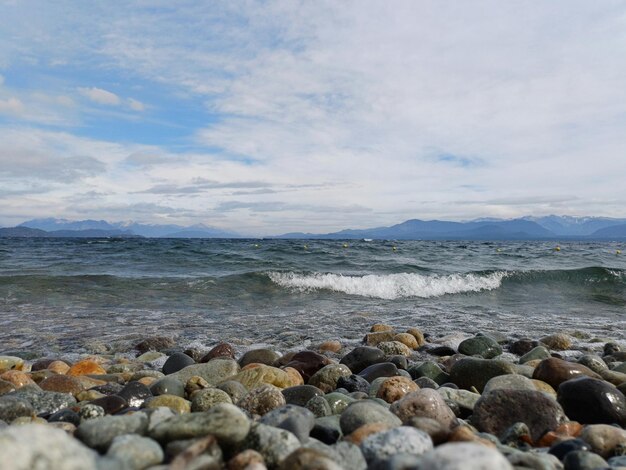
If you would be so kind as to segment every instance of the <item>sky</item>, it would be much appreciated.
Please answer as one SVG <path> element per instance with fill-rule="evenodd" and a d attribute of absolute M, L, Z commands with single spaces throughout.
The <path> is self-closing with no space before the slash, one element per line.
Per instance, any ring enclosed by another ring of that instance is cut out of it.
<path fill-rule="evenodd" d="M 270 1 L 105 0 L 101 1 L 0 0 L 0 226 L 12 226 L 32 218 L 51 217 L 151 223 L 204 224 L 248 234 L 267 235 L 293 231 L 321 232 L 395 224 L 411 218 L 461 220 L 483 217 L 565 214 L 626 217 L 626 2 L 609 0 L 495 1 L 362 0 Z"/>

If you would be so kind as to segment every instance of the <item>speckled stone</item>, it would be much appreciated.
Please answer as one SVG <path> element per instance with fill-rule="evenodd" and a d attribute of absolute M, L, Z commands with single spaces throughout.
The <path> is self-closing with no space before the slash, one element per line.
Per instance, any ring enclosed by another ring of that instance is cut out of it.
<path fill-rule="evenodd" d="M 401 355 L 407 357 L 411 355 L 412 351 L 410 347 L 401 342 L 396 340 L 386 341 L 381 342 L 376 346 L 380 349 L 387 355 Z"/>
<path fill-rule="evenodd" d="M 219 403 L 228 403 L 232 404 L 232 400 L 228 394 L 224 391 L 216 388 L 210 388 L 198 391 L 193 394 L 191 402 L 191 412 L 199 412 L 206 411 L 212 407 Z"/>
<path fill-rule="evenodd" d="M 328 416 L 332 415 L 332 411 L 328 402 L 324 396 L 314 396 L 306 403 L 305 407 L 313 413 L 315 417 L 319 418 Z"/>
<path fill-rule="evenodd" d="M 349 396 L 342 393 L 336 392 L 332 392 L 325 395 L 324 398 L 329 404 L 330 408 L 332 414 L 336 415 L 340 414 L 352 403 L 356 401 L 355 399 Z"/>
<path fill-rule="evenodd" d="M 228 343 L 222 342 L 213 347 L 209 352 L 202 356 L 199 362 L 204 363 L 208 362 L 212 359 L 217 358 L 226 358 L 235 359 L 235 350 L 233 346 Z"/>
<path fill-rule="evenodd" d="M 469 442 L 455 442 L 441 445 L 430 451 L 424 454 L 419 463 L 419 470 L 465 470 L 469 468 L 467 463 L 471 462 L 471 468 L 477 469 L 502 470 L 512 470 L 513 468 L 506 458 L 498 451 L 480 444 Z"/>
<path fill-rule="evenodd" d="M 248 393 L 247 389 L 244 385 L 236 381 L 228 380 L 215 386 L 219 389 L 227 393 L 231 399 L 232 403 L 236 403 L 244 396 Z"/>
<path fill-rule="evenodd" d="M 53 375 L 43 380 L 39 385 L 42 389 L 42 390 L 58 392 L 67 393 L 71 394 L 75 396 L 85 389 L 78 378 L 64 375 Z"/>
<path fill-rule="evenodd" d="M 237 374 L 228 379 L 242 383 L 247 389 L 252 389 L 261 385 L 266 384 L 272 385 L 279 388 L 286 388 L 294 385 L 291 378 L 288 373 L 281 369 L 263 364 L 259 364 L 254 367 L 243 370 Z"/>
<path fill-rule="evenodd" d="M 340 363 L 345 365 L 350 369 L 352 373 L 358 374 L 365 368 L 377 363 L 384 362 L 385 358 L 383 351 L 375 347 L 361 346 L 355 348 L 343 357 L 340 361 Z"/>
<path fill-rule="evenodd" d="M 309 381 L 309 385 L 313 385 L 326 393 L 335 390 L 337 387 L 337 382 L 340 377 L 347 377 L 352 374 L 349 368 L 343 364 L 330 364 L 322 368 L 311 377 Z"/>
<path fill-rule="evenodd" d="M 436 390 L 444 399 L 448 403 L 452 402 L 459 406 L 460 409 L 471 411 L 474 409 L 476 402 L 480 399 L 481 395 L 467 390 L 450 388 L 441 386 Z"/>
<path fill-rule="evenodd" d="M 269 468 L 274 468 L 278 466 L 295 450 L 300 447 L 300 442 L 297 437 L 288 431 L 259 423 L 255 423 L 251 427 L 249 432 L 244 442 L 244 447 L 252 449 L 260 453 L 263 457 Z"/>
<path fill-rule="evenodd" d="M 340 420 L 341 429 L 344 435 L 348 435 L 361 426 L 370 423 L 387 423 L 393 426 L 400 426 L 402 423 L 400 419 L 383 406 L 372 400 L 357 401 L 348 406 L 341 415 Z"/>
<path fill-rule="evenodd" d="M 76 405 L 76 400 L 72 395 L 64 393 L 41 391 L 37 386 L 26 386 L 2 397 L 11 396 L 24 399 L 30 403 L 33 407 L 36 415 L 48 415 L 65 408 Z"/>
<path fill-rule="evenodd" d="M 105 416 L 105 410 L 101 406 L 95 405 L 91 403 L 87 403 L 80 408 L 78 412 L 80 419 L 80 423 L 93 419 L 100 418 Z"/>
<path fill-rule="evenodd" d="M 328 357 L 313 351 L 300 351 L 293 355 L 290 361 L 284 367 L 291 367 L 298 371 L 306 383 L 318 371 L 325 366 L 334 363 Z"/>
<path fill-rule="evenodd" d="M 495 340 L 488 336 L 477 336 L 475 337 L 466 339 L 460 343 L 458 349 L 459 353 L 470 356 L 479 355 L 486 359 L 494 358 L 502 353 L 502 348 Z"/>
<path fill-rule="evenodd" d="M 497 359 L 463 358 L 454 363 L 450 370 L 450 380 L 461 388 L 469 390 L 474 386 L 480 393 L 488 381 L 492 378 L 496 376 L 515 373 L 515 368 L 513 364 L 502 360 Z"/>
<path fill-rule="evenodd" d="M 406 394 L 403 398 L 391 405 L 390 411 L 400 418 L 404 424 L 412 417 L 425 417 L 433 419 L 440 423 L 445 427 L 450 428 L 455 425 L 457 421 L 455 415 L 443 398 L 437 391 L 430 389 L 423 389 Z"/>
<path fill-rule="evenodd" d="M 428 451 L 433 449 L 433 444 L 429 434 L 412 427 L 402 426 L 371 435 L 364 439 L 360 445 L 361 451 L 369 464 L 380 461 L 384 461 L 397 454 L 403 454 L 420 455 Z"/>
<path fill-rule="evenodd" d="M 36 385 L 29 375 L 19 370 L 8 370 L 0 375 L 0 379 L 1 379 L 10 383 L 18 389 L 23 387 L 27 385 Z"/>
<path fill-rule="evenodd" d="M 269 384 L 265 384 L 252 390 L 237 403 L 237 406 L 253 414 L 260 415 L 262 416 L 270 411 L 280 407 L 286 405 L 285 397 L 284 396 L 279 388 Z"/>
<path fill-rule="evenodd" d="M 566 421 L 566 417 L 560 405 L 553 399 L 538 391 L 528 390 L 507 390 L 497 389 L 490 392 L 483 394 L 474 407 L 474 412 L 472 416 L 472 424 L 479 430 L 499 436 L 511 426 L 520 421 L 527 425 L 531 433 L 533 440 L 537 440 L 546 432 L 555 430 L 560 424 Z"/>
<path fill-rule="evenodd" d="M 161 407 L 167 407 L 180 414 L 185 413 L 191 412 L 191 405 L 189 401 L 179 396 L 163 394 L 149 399 L 144 402 L 143 407 L 150 409 Z"/>
<path fill-rule="evenodd" d="M 532 378 L 544 381 L 556 389 L 557 389 L 562 382 L 581 376 L 586 376 L 600 379 L 600 376 L 588 368 L 580 364 L 575 363 L 552 357 L 544 360 L 536 367 Z"/>
<path fill-rule="evenodd" d="M 246 436 L 250 428 L 250 421 L 244 413 L 237 406 L 228 404 L 218 404 L 207 411 L 176 416 L 157 423 L 149 433 L 151 437 L 162 443 L 180 440 L 192 439 L 209 435 L 214 435 L 221 444 L 235 445 L 241 442 Z"/>
<path fill-rule="evenodd" d="M 593 354 L 585 354 L 579 358 L 577 362 L 587 367 L 593 371 L 599 374 L 608 369 L 608 366 L 600 356 Z"/>
<path fill-rule="evenodd" d="M 399 376 L 385 379 L 384 381 L 378 389 L 376 396 L 382 399 L 388 403 L 393 403 L 400 399 L 410 392 L 418 391 L 419 387 L 411 379 Z"/>
<path fill-rule="evenodd" d="M 168 376 L 180 380 L 184 385 L 192 376 L 198 376 L 207 381 L 210 386 L 214 386 L 222 382 L 230 379 L 239 372 L 239 366 L 237 362 L 231 359 L 225 359 L 217 358 L 206 363 L 190 365 Z"/>
<path fill-rule="evenodd" d="M 540 339 L 540 342 L 546 345 L 550 349 L 559 351 L 571 349 L 573 344 L 572 339 L 569 335 L 562 333 L 551 334 Z"/>
<path fill-rule="evenodd" d="M 24 416 L 32 417 L 35 413 L 35 409 L 27 400 L 10 396 L 0 398 L 0 420 L 9 423 L 17 418 Z"/>

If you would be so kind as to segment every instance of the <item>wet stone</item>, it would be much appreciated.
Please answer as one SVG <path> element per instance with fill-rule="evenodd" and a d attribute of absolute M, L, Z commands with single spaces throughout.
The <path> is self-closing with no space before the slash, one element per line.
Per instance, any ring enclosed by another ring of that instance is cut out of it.
<path fill-rule="evenodd" d="M 164 394 L 166 395 L 160 395 L 149 399 L 144 402 L 143 407 L 149 409 L 161 407 L 166 407 L 180 414 L 185 413 L 191 413 L 191 403 L 183 398 L 178 396 L 170 395 Z"/>
<path fill-rule="evenodd" d="M 385 354 L 379 348 L 366 346 L 361 346 L 355 348 L 341 359 L 340 363 L 346 365 L 351 371 L 353 373 L 357 374 L 367 367 L 385 361 Z"/>
<path fill-rule="evenodd" d="M 337 392 L 332 392 L 325 395 L 324 398 L 328 403 L 330 407 L 331 414 L 338 415 L 342 413 L 349 405 L 355 401 L 355 399 L 347 395 Z"/>
<path fill-rule="evenodd" d="M 215 346 L 206 354 L 200 358 L 199 362 L 202 363 L 208 362 L 212 359 L 217 358 L 226 358 L 235 359 L 235 351 L 233 346 L 228 343 L 220 343 Z"/>
<path fill-rule="evenodd" d="M 153 395 L 150 390 L 147 386 L 139 382 L 135 381 L 131 381 L 126 384 L 116 395 L 122 398 L 127 401 L 129 407 L 141 407 L 145 400 L 151 398 Z"/>
<path fill-rule="evenodd" d="M 495 340 L 488 336 L 478 336 L 466 339 L 459 344 L 459 353 L 470 356 L 479 355 L 486 359 L 494 358 L 502 353 L 502 348 Z"/>
<path fill-rule="evenodd" d="M 562 461 L 568 453 L 575 451 L 590 451 L 590 446 L 586 442 L 580 439 L 570 439 L 558 443 L 554 445 L 550 448 L 548 452 L 556 457 Z"/>
<path fill-rule="evenodd" d="M 81 421 L 80 415 L 76 412 L 70 409 L 64 409 L 58 411 L 54 413 L 48 417 L 48 422 L 64 422 L 71 423 L 78 427 Z"/>
<path fill-rule="evenodd" d="M 534 379 L 541 380 L 549 384 L 556 390 L 562 382 L 584 375 L 589 377 L 600 378 L 600 376 L 588 368 L 583 365 L 566 361 L 554 357 L 543 360 L 535 369 L 533 376 Z"/>
<path fill-rule="evenodd" d="M 390 362 L 382 362 L 380 363 L 374 364 L 362 370 L 358 375 L 366 380 L 371 383 L 376 379 L 382 377 L 390 377 L 397 376 L 399 372 L 396 365 Z"/>
<path fill-rule="evenodd" d="M 600 456 L 592 452 L 591 452 L 581 450 L 569 452 L 563 459 L 564 470 L 593 470 L 608 468 L 608 462 Z"/>
<path fill-rule="evenodd" d="M 149 351 L 161 351 L 175 346 L 175 342 L 171 338 L 162 336 L 153 336 L 155 337 L 150 337 L 143 340 L 134 347 L 142 353 Z"/>
<path fill-rule="evenodd" d="M 303 407 L 292 405 L 286 405 L 273 410 L 264 415 L 259 421 L 260 423 L 286 430 L 292 433 L 303 443 L 307 442 L 309 438 L 309 434 L 315 425 L 315 417 L 311 411 Z"/>
<path fill-rule="evenodd" d="M 72 406 L 76 404 L 76 399 L 71 395 L 66 393 L 42 391 L 37 387 L 24 387 L 5 396 L 12 396 L 25 399 L 27 401 L 33 406 L 36 415 L 48 415 L 65 408 Z"/>
<path fill-rule="evenodd" d="M 332 411 L 330 405 L 324 396 L 314 396 L 306 403 L 305 407 L 313 413 L 315 417 L 319 418 L 328 416 L 332 415 Z"/>
<path fill-rule="evenodd" d="M 86 421 L 80 424 L 76 431 L 76 437 L 89 447 L 102 451 L 106 451 L 115 437 L 126 434 L 137 434 L 142 435 L 147 431 L 148 423 L 148 417 L 143 413 L 134 413 L 134 414 L 119 416 L 107 416 Z"/>
<path fill-rule="evenodd" d="M 195 363 L 194 359 L 183 353 L 179 352 L 171 355 L 166 361 L 163 366 L 162 371 L 165 375 L 169 375 L 174 373 L 190 365 L 196 364 Z"/>
<path fill-rule="evenodd" d="M 406 356 L 400 355 L 392 355 L 387 357 L 387 362 L 390 362 L 396 365 L 396 367 L 400 370 L 407 370 L 409 363 L 408 359 Z"/>
<path fill-rule="evenodd" d="M 402 423 L 400 419 L 383 406 L 372 400 L 364 400 L 355 402 L 348 406 L 341 415 L 340 419 L 340 423 L 343 434 L 347 435 L 351 433 L 359 427 L 365 424 L 378 422 L 385 423 L 395 426 L 400 426 Z"/>
<path fill-rule="evenodd" d="M 367 380 L 360 376 L 355 374 L 345 377 L 340 377 L 337 382 L 337 386 L 345 389 L 349 392 L 355 392 L 359 391 L 362 392 L 366 392 L 369 390 L 370 384 Z"/>
<path fill-rule="evenodd" d="M 543 360 L 551 357 L 551 355 L 547 348 L 543 346 L 536 346 L 535 348 L 520 357 L 519 363 L 524 364 L 530 361 L 537 360 Z"/>
<path fill-rule="evenodd" d="M 322 396 L 323 392 L 318 388 L 311 385 L 299 385 L 297 386 L 289 387 L 282 390 L 286 403 L 289 404 L 301 406 L 305 406 L 314 396 Z M 338 384 L 343 378 L 343 377 L 339 379 Z"/>
<path fill-rule="evenodd" d="M 425 417 L 433 419 L 437 421 L 445 427 L 450 428 L 455 425 L 457 421 L 455 415 L 443 398 L 437 391 L 430 389 L 425 389 L 414 391 L 407 394 L 401 399 L 391 405 L 390 411 L 397 416 L 405 424 L 411 417 Z"/>
<path fill-rule="evenodd" d="M 519 356 L 522 356 L 526 354 L 536 347 L 538 346 L 538 341 L 527 338 L 522 338 L 512 342 L 510 346 L 510 352 Z"/>
<path fill-rule="evenodd" d="M 596 355 L 592 354 L 585 354 L 579 358 L 577 362 L 587 367 L 593 371 L 599 374 L 608 369 L 607 365 L 602 358 Z"/>
<path fill-rule="evenodd" d="M 446 372 L 441 369 L 434 361 L 428 361 L 421 364 L 418 364 L 409 368 L 408 371 L 413 379 L 416 379 L 424 377 L 428 378 L 432 380 L 438 384 L 442 384 L 448 381 L 450 377 Z"/>
<path fill-rule="evenodd" d="M 431 348 L 427 349 L 427 353 L 432 355 L 441 357 L 446 356 L 451 356 L 457 353 L 458 352 L 454 349 L 448 346 L 436 346 Z"/>
<path fill-rule="evenodd" d="M 225 391 L 215 388 L 210 388 L 198 391 L 193 394 L 191 402 L 191 412 L 197 412 L 206 411 L 212 407 L 219 403 L 228 403 L 232 404 L 232 401 L 229 395 Z"/>
<path fill-rule="evenodd" d="M 340 415 L 333 415 L 331 416 L 319 417 L 315 419 L 314 426 L 310 432 L 310 437 L 314 438 L 326 444 L 335 444 L 343 435 L 340 424 Z"/>
<path fill-rule="evenodd" d="M 337 388 L 337 382 L 340 377 L 346 377 L 351 375 L 350 369 L 346 366 L 342 364 L 332 364 L 325 366 L 315 373 L 309 380 L 309 384 L 317 387 L 324 392 L 329 392 Z"/>
<path fill-rule="evenodd" d="M 463 358 L 454 363 L 450 371 L 450 377 L 451 381 L 460 387 L 468 390 L 475 387 L 480 393 L 488 381 L 492 378 L 496 376 L 515 373 L 515 368 L 513 364 L 501 360 L 495 359 L 491 360 L 475 358 Z"/>
<path fill-rule="evenodd" d="M 626 426 L 626 397 L 613 385 L 602 380 L 585 377 L 580 377 L 561 383 L 558 390 L 558 400 L 568 417 L 583 424 L 611 424 L 615 423 Z"/>
<path fill-rule="evenodd" d="M 149 389 L 151 393 L 155 396 L 162 395 L 173 395 L 181 397 L 185 397 L 185 392 L 184 383 L 180 380 L 176 378 L 172 377 L 164 377 L 151 385 Z"/>
<path fill-rule="evenodd" d="M 238 361 L 240 366 L 243 367 L 249 364 L 258 363 L 268 365 L 273 365 L 275 361 L 279 359 L 279 354 L 274 351 L 270 349 L 263 348 L 247 351 Z"/>
<path fill-rule="evenodd" d="M 124 387 L 123 385 L 113 382 L 108 382 L 108 383 L 91 388 L 90 391 L 95 391 L 107 396 L 114 395 L 120 392 Z"/>
<path fill-rule="evenodd" d="M 298 371 L 306 383 L 313 375 L 323 367 L 332 363 L 330 359 L 325 356 L 313 351 L 301 351 L 294 354 L 289 362 L 284 366 L 291 367 Z"/>
<path fill-rule="evenodd" d="M 413 380 L 420 389 L 423 388 L 438 389 L 439 385 L 433 379 L 426 377 L 420 377 L 420 378 Z"/>
<path fill-rule="evenodd" d="M 115 414 L 124 409 L 128 407 L 128 402 L 120 396 L 112 395 L 101 398 L 92 401 L 91 404 L 99 406 L 104 409 L 105 413 L 110 415 Z"/>

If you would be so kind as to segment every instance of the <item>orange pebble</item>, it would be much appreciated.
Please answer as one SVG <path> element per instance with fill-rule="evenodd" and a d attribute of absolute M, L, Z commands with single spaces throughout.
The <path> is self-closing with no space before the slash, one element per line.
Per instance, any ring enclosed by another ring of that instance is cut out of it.
<path fill-rule="evenodd" d="M 35 383 L 28 374 L 18 370 L 10 370 L 5 372 L 0 375 L 0 379 L 4 380 L 13 384 L 16 388 L 20 388 L 26 385 L 36 384 Z"/>
<path fill-rule="evenodd" d="M 73 376 L 86 375 L 102 375 L 106 374 L 106 370 L 104 368 L 94 361 L 89 359 L 85 359 L 76 363 L 67 371 L 67 375 Z"/>
<path fill-rule="evenodd" d="M 360 445 L 363 440 L 372 434 L 388 430 L 392 428 L 390 424 L 378 422 L 376 423 L 371 423 L 365 424 L 359 427 L 350 434 L 343 439 L 356 445 Z"/>
<path fill-rule="evenodd" d="M 318 351 L 328 351 L 338 353 L 342 348 L 342 346 L 340 342 L 335 340 L 329 340 L 331 341 L 326 341 L 320 344 L 318 349 L 320 350 Z"/>

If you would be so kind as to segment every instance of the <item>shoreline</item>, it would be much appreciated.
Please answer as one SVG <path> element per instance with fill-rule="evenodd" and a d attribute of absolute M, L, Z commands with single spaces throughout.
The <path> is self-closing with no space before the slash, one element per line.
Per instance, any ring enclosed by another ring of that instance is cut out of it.
<path fill-rule="evenodd" d="M 0 463 L 0 469 L 28 468 L 39 458 L 46 468 L 218 468 L 259 470 L 265 468 L 298 469 L 397 469 L 420 468 L 446 470 L 461 468 L 589 468 L 626 466 L 626 342 L 558 333 L 536 338 L 521 338 L 491 331 L 476 335 L 461 333 L 435 337 L 414 328 L 397 329 L 385 324 L 374 324 L 360 342 L 331 339 L 279 354 L 280 348 L 214 343 L 204 348 L 183 348 L 168 336 L 148 337 L 136 342 L 132 351 L 94 354 L 62 353 L 45 359 L 14 350 L 26 359 L 0 353 L 0 453 L 14 456 Z"/>

